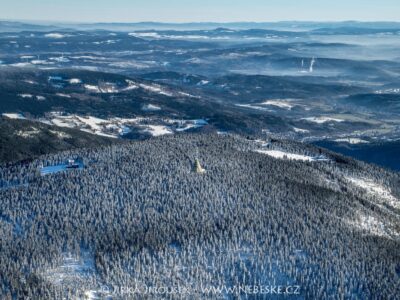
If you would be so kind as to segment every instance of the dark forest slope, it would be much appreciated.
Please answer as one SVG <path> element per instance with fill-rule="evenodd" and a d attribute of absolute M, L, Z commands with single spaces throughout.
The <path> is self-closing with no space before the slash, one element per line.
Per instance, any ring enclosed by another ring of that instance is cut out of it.
<path fill-rule="evenodd" d="M 38 122 L 34 122 L 26 120 L 9 119 L 0 117 L 0 163 L 31 159 L 44 154 L 57 153 L 55 152 L 79 148 L 84 148 L 97 147 L 103 145 L 108 145 L 122 141 L 114 139 L 95 135 L 74 129 L 51 126 Z"/>

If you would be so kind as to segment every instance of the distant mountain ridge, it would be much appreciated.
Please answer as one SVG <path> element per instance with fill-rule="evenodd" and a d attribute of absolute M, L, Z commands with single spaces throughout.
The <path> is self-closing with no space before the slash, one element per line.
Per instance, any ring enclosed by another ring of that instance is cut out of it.
<path fill-rule="evenodd" d="M 135 22 L 131 23 L 113 22 L 109 23 L 101 22 L 90 23 L 78 22 L 74 23 L 64 22 L 24 21 L 0 20 L 0 32 L 14 31 L 14 32 L 27 30 L 48 31 L 59 29 L 71 29 L 92 30 L 99 29 L 123 31 L 149 29 L 162 30 L 170 29 L 185 30 L 201 30 L 221 28 L 238 29 L 238 30 L 249 29 L 270 29 L 283 30 L 302 31 L 315 30 L 320 28 L 335 29 L 344 27 L 349 28 L 371 29 L 382 30 L 400 30 L 400 22 L 366 22 L 354 21 L 332 22 L 293 21 L 267 22 L 228 22 L 224 23 L 214 22 L 169 23 L 157 22 Z"/>

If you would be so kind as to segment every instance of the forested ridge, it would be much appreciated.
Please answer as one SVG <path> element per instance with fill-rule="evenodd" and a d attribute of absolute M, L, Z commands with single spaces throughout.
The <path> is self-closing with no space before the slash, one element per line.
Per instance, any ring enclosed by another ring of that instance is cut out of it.
<path fill-rule="evenodd" d="M 97 296 L 115 299 L 220 299 L 225 296 L 229 299 L 245 298 L 245 295 L 203 294 L 199 286 L 270 285 L 299 285 L 301 294 L 286 297 L 296 299 L 396 299 L 400 292 L 399 214 L 400 178 L 398 174 L 311 146 L 289 141 L 267 140 L 262 142 L 236 135 L 198 134 L 168 136 L 92 149 L 79 149 L 43 156 L 33 162 L 0 166 L 0 299 L 85 299 L 89 290 Z M 135 284 L 151 286 L 189 286 L 194 294 L 186 295 L 123 294 L 113 290 L 113 286 L 135 286 Z M 86 167 L 81 170 L 71 170 L 41 177 L 39 167 L 62 163 L 70 158 L 80 158 Z M 271 149 L 311 156 L 323 155 L 327 161 L 303 161 L 273 158 L 255 150 Z M 201 175 L 192 170 L 197 158 L 206 172 Z M 63 268 L 72 259 L 79 267 Z M 268 295 L 250 295 L 255 299 L 265 299 Z M 285 296 L 273 295 L 278 299 Z"/>

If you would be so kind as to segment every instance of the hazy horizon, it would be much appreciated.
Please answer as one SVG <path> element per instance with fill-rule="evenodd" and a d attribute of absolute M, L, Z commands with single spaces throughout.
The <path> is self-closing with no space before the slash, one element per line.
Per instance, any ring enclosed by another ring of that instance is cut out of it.
<path fill-rule="evenodd" d="M 271 0 L 267 1 L 257 0 L 246 1 L 240 0 L 221 0 L 217 2 L 209 0 L 198 1 L 189 4 L 182 0 L 171 0 L 167 2 L 159 0 L 148 2 L 140 0 L 134 2 L 126 0 L 116 0 L 111 3 L 105 0 L 94 1 L 90 0 L 84 2 L 76 0 L 61 0 L 56 2 L 48 0 L 35 1 L 21 0 L 19 1 L 4 1 L 0 15 L 0 19 L 7 20 L 39 22 L 103 23 L 128 23 L 149 22 L 172 23 L 206 23 L 211 22 L 220 23 L 243 22 L 282 22 L 289 21 L 312 22 L 338 22 L 352 20 L 362 22 L 399 22 L 400 8 L 396 0 L 384 0 L 380 1 L 370 0 L 358 0 L 352 1 L 338 0 L 334 2 L 311 0 L 302 1 L 301 5 L 294 0 Z"/>
<path fill-rule="evenodd" d="M 298 20 L 294 19 L 290 20 L 260 21 L 253 21 L 249 20 L 237 21 L 234 20 L 230 21 L 215 21 L 211 20 L 207 21 L 179 21 L 173 22 L 148 20 L 138 21 L 84 21 L 52 20 L 19 19 L 1 18 L 0 17 L 0 21 L 7 22 L 16 22 L 36 24 L 94 24 L 98 23 L 111 24 L 134 24 L 147 23 L 170 24 L 206 24 L 208 23 L 223 24 L 244 23 L 242 24 L 250 23 L 258 24 L 269 23 L 334 23 L 396 23 L 400 23 L 400 20 L 371 20 L 373 21 L 365 20 L 352 19 L 336 20 Z"/>

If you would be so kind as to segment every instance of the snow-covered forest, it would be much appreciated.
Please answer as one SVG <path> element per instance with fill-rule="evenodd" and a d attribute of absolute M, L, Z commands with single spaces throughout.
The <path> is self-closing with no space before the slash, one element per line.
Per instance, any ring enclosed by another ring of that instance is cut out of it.
<path fill-rule="evenodd" d="M 317 148 L 294 142 L 273 140 L 262 141 L 233 135 L 201 134 L 180 134 L 93 149 L 84 149 L 44 156 L 30 163 L 2 165 L 0 173 L 0 299 L 155 299 L 153 293 L 137 294 L 124 293 L 113 287 L 156 286 L 182 286 L 190 289 L 191 294 L 164 294 L 165 299 L 265 299 L 266 295 L 256 295 L 205 293 L 201 286 L 268 285 L 299 286 L 299 294 L 286 296 L 291 299 L 395 299 L 400 292 L 399 246 L 400 178 L 398 174 Z M 40 167 L 60 164 L 73 158 L 82 160 L 85 167 L 44 176 L 40 176 Z M 205 172 L 200 175 L 193 170 L 197 158 Z M 295 159 L 299 157 L 324 158 L 320 159 Z M 282 295 L 267 295 L 273 299 Z"/>

